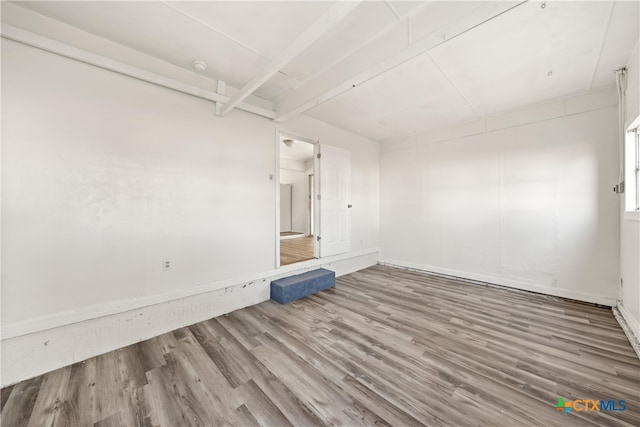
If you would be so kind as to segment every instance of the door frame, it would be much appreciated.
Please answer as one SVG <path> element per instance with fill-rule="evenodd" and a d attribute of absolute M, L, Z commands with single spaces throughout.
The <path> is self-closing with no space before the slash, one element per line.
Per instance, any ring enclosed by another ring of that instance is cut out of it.
<path fill-rule="evenodd" d="M 317 203 L 318 181 L 318 171 L 319 167 L 317 155 L 319 151 L 319 140 L 300 136 L 276 127 L 275 136 L 275 171 L 274 175 L 275 197 L 275 269 L 281 268 L 280 251 L 280 147 L 280 142 L 282 137 L 284 137 L 312 144 L 314 149 L 313 160 L 313 183 L 315 194 L 312 195 L 315 203 L 313 203 L 314 230 L 316 235 L 319 228 L 319 204 Z M 319 250 L 317 238 L 314 235 L 314 258 L 319 258 Z"/>

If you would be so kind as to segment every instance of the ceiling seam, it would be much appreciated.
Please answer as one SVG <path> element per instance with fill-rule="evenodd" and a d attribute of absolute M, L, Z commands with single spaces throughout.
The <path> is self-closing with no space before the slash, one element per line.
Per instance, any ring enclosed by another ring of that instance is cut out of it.
<path fill-rule="evenodd" d="M 367 41 L 345 54 L 341 57 L 332 62 L 327 64 L 310 76 L 302 80 L 294 79 L 299 82 L 292 90 L 294 91 L 298 89 L 333 67 L 362 49 L 366 47 L 383 35 L 394 29 L 395 26 L 399 25 L 399 21 L 406 20 L 408 29 L 407 30 L 409 37 L 409 44 L 411 41 L 411 33 L 410 29 L 411 25 L 411 17 L 422 11 L 432 5 L 429 3 L 425 3 L 412 10 L 409 15 L 404 18 L 392 23 L 387 26 L 376 36 L 372 39 L 368 39 Z M 276 104 L 290 93 L 284 93 L 275 99 L 272 103 Z"/>
<path fill-rule="evenodd" d="M 633 55 L 640 47 L 640 38 L 636 43 L 633 49 L 631 49 L 629 56 L 626 60 L 625 65 L 628 66 L 630 65 L 630 61 L 633 56 Z"/>
<path fill-rule="evenodd" d="M 275 75 L 282 69 L 325 35 L 329 33 L 340 23 L 356 9 L 360 6 L 362 0 L 357 1 L 343 2 L 338 2 L 332 6 L 313 22 L 310 26 L 264 67 L 236 93 L 222 109 L 220 115 L 225 115 L 252 93 Z"/>
<path fill-rule="evenodd" d="M 269 61 L 271 61 L 270 57 L 235 38 L 216 28 L 187 13 L 172 5 L 166 1 L 161 1 L 160 3 L 171 9 L 176 12 L 201 25 L 208 29 L 217 33 L 257 55 Z"/>
<path fill-rule="evenodd" d="M 384 138 L 377 141 L 381 144 L 390 144 L 397 140 L 403 139 L 418 138 L 425 135 L 429 135 L 437 132 L 460 127 L 478 122 L 479 120 L 486 121 L 486 119 L 482 118 L 481 119 L 467 120 L 459 122 L 455 122 L 454 124 L 442 127 L 434 128 L 430 130 L 416 131 L 409 132 L 395 137 Z"/>
<path fill-rule="evenodd" d="M 427 55 L 436 67 L 445 78 L 459 94 L 471 109 L 478 118 L 482 118 L 482 116 L 474 106 L 464 94 L 452 80 L 433 57 L 429 51 L 425 51 Z"/>
<path fill-rule="evenodd" d="M 508 12 L 528 2 L 530 0 L 520 0 L 515 4 L 511 3 L 507 9 L 499 11 L 498 13 L 480 22 L 474 24 L 470 27 L 456 34 L 438 42 L 431 46 L 416 52 L 411 52 L 409 59 L 404 57 L 398 62 L 392 65 L 388 68 L 373 75 L 370 75 L 356 84 L 359 86 L 370 80 L 375 78 L 432 49 L 458 37 L 478 27 L 491 21 L 496 18 L 504 15 Z M 339 89 L 344 86 L 344 82 L 319 95 L 314 96 L 314 99 L 309 100 L 277 116 L 275 120 L 278 122 L 289 120 L 290 116 L 298 115 L 347 92 L 353 88 L 351 87 Z M 371 74 L 366 72 L 362 72 L 355 76 L 351 77 L 347 81 L 359 78 L 362 73 Z M 482 116 L 469 104 L 473 111 L 481 118 Z M 338 89 L 339 93 L 333 93 Z M 275 100 L 274 105 L 279 104 Z M 467 102 L 469 101 L 461 94 Z M 427 36 L 420 40 L 428 38 Z M 405 48 L 410 50 L 410 47 Z"/>
<path fill-rule="evenodd" d="M 391 4 L 389 0 L 384 0 L 384 2 L 390 11 L 395 15 L 398 20 L 401 20 L 402 18 L 402 17 L 392 4 Z"/>
<path fill-rule="evenodd" d="M 604 30 L 600 47 L 597 58 L 592 75 L 590 81 L 588 89 L 591 92 L 600 63 L 610 25 L 614 7 L 615 3 L 612 0 L 609 12 Z"/>
<path fill-rule="evenodd" d="M 545 101 L 537 102 L 533 104 L 511 108 L 493 113 L 485 117 L 481 117 L 480 119 L 468 120 L 455 123 L 451 125 L 424 130 L 411 132 L 393 137 L 385 138 L 378 141 L 382 144 L 390 143 L 398 139 L 405 139 L 427 135 L 441 131 L 457 128 L 481 120 L 486 121 L 488 119 L 508 115 L 514 113 L 525 111 L 531 108 L 549 105 L 555 103 L 563 102 L 576 98 L 586 96 L 590 92 L 580 91 L 567 95 Z M 597 89 L 597 91 L 603 91 L 608 89 L 615 90 L 615 84 L 608 84 Z M 563 117 L 583 113 L 569 113 L 563 112 Z M 596 109 L 610 108 L 611 106 L 606 107 L 600 107 Z"/>

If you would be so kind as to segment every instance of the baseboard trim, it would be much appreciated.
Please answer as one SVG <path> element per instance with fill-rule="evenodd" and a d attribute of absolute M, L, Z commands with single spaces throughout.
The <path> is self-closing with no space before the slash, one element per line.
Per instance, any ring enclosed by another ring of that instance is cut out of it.
<path fill-rule="evenodd" d="M 219 281 L 183 288 L 164 293 L 120 301 L 115 301 L 99 305 L 95 305 L 57 313 L 26 321 L 3 325 L 1 331 L 1 339 L 3 340 L 89 320 L 126 312 L 202 294 L 239 285 L 252 285 L 257 282 L 269 279 L 274 279 L 288 275 L 294 272 L 303 272 L 321 266 L 370 254 L 378 254 L 380 248 L 373 248 L 324 258 L 310 260 L 285 266 L 250 276 L 239 277 L 232 279 Z"/>
<path fill-rule="evenodd" d="M 305 237 L 309 237 L 309 235 L 302 233 L 299 234 L 282 236 L 282 234 L 279 239 L 282 240 L 287 240 L 301 238 Z"/>
<path fill-rule="evenodd" d="M 474 282 L 479 282 L 483 284 L 499 286 L 549 295 L 610 307 L 616 306 L 616 299 L 611 297 L 587 294 L 559 288 L 551 288 L 520 280 L 514 279 L 508 279 L 499 277 L 475 274 L 467 272 L 414 263 L 397 260 L 387 259 L 381 259 L 379 264 L 412 270 L 453 277 L 463 280 Z"/>
<path fill-rule="evenodd" d="M 612 308 L 614 316 L 620 325 L 623 331 L 627 337 L 632 347 L 639 359 L 640 359 L 640 325 L 637 320 L 633 318 L 633 317 L 622 303 L 618 302 L 618 304 Z"/>
<path fill-rule="evenodd" d="M 49 319 L 48 323 L 33 324 L 28 332 L 10 337 L 3 337 L 2 341 L 0 386 L 4 387 L 90 358 L 111 351 L 190 325 L 268 300 L 270 296 L 270 281 L 276 279 L 321 267 L 334 271 L 339 276 L 363 269 L 378 263 L 378 249 L 370 249 L 332 257 L 312 260 L 286 266 L 257 275 L 252 279 L 239 279 L 233 283 L 229 281 L 221 282 L 214 286 L 226 286 L 208 290 L 185 296 L 180 294 L 174 299 L 157 302 L 146 300 L 146 305 L 107 313 L 110 308 L 122 309 L 122 305 L 112 306 L 107 304 L 99 310 L 102 315 L 95 317 L 95 311 L 80 313 L 75 317 L 61 317 Z M 39 330 L 33 330 L 37 326 L 47 326 Z M 22 331 L 29 330 L 23 326 Z"/>

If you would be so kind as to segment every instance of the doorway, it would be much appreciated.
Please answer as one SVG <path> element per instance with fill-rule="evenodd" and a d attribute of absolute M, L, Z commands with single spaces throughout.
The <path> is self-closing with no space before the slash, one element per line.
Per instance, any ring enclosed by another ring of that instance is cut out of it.
<path fill-rule="evenodd" d="M 316 258 L 314 237 L 315 231 L 315 213 L 314 192 L 315 188 L 314 141 L 286 134 L 280 133 L 278 140 L 279 158 L 279 186 L 280 190 L 279 207 L 279 232 L 278 241 L 280 265 L 283 266 Z"/>

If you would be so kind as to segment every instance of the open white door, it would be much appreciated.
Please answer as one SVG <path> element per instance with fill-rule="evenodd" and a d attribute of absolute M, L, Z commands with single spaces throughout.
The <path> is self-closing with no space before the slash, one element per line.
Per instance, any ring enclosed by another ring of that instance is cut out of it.
<path fill-rule="evenodd" d="M 349 252 L 351 239 L 350 203 L 351 183 L 350 152 L 343 149 L 323 144 L 318 144 L 319 156 L 317 156 L 319 165 L 319 178 L 318 198 L 320 218 L 318 230 L 318 238 L 319 256 L 324 257 Z"/>

